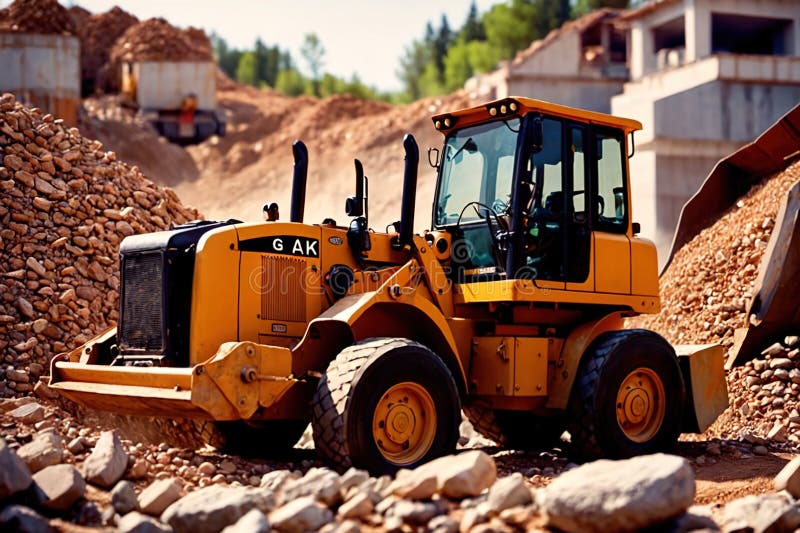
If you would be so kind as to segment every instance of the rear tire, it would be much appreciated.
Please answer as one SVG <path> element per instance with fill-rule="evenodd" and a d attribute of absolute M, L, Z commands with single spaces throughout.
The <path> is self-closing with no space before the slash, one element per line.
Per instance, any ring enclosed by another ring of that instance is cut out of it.
<path fill-rule="evenodd" d="M 680 432 L 682 411 L 685 398 L 685 387 L 675 352 L 671 345 L 659 335 L 647 330 L 638 329 L 612 332 L 601 335 L 592 345 L 584 356 L 575 382 L 570 405 L 571 416 L 568 428 L 573 450 L 583 459 L 602 457 L 622 458 L 668 450 L 674 447 Z"/>
<path fill-rule="evenodd" d="M 345 349 L 331 363 L 320 381 L 312 402 L 312 426 L 316 451 L 323 459 L 342 470 L 352 466 L 365 469 L 374 474 L 390 474 L 401 468 L 413 468 L 434 458 L 454 452 L 459 435 L 460 400 L 453 376 L 440 358 L 423 345 L 407 339 L 395 338 L 378 338 L 363 341 Z"/>

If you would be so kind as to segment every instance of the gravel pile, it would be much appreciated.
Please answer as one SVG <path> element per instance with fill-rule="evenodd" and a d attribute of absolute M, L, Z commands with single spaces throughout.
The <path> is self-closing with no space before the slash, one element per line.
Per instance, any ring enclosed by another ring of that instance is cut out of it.
<path fill-rule="evenodd" d="M 764 350 L 761 356 L 731 370 L 728 376 L 730 407 L 710 429 L 707 434 L 724 438 L 736 439 L 756 445 L 775 445 L 795 449 L 800 445 L 800 339 L 796 336 L 790 336 Z"/>
<path fill-rule="evenodd" d="M 746 306 L 751 297 L 759 266 L 773 228 L 779 208 L 790 187 L 800 179 L 800 161 L 796 161 L 782 172 L 764 179 L 756 185 L 710 227 L 704 230 L 677 252 L 670 266 L 661 278 L 661 312 L 656 315 L 644 315 L 628 321 L 629 326 L 647 328 L 657 331 L 673 344 L 718 343 L 728 348 L 732 345 L 734 330 L 747 326 Z"/>
<path fill-rule="evenodd" d="M 79 34 L 81 42 L 81 73 L 83 93 L 90 94 L 97 92 L 112 92 L 119 91 L 119 72 L 114 70 L 109 63 L 111 48 L 117 40 L 126 30 L 139 22 L 137 18 L 124 10 L 115 6 L 109 12 L 91 15 L 79 28 Z"/>
<path fill-rule="evenodd" d="M 118 64 L 129 61 L 213 61 L 210 42 L 202 31 L 194 28 L 184 30 L 174 27 L 162 18 L 153 18 L 141 22 L 127 29 L 117 40 L 110 51 L 111 64 Z"/>
<path fill-rule="evenodd" d="M 118 161 L 114 152 L 104 151 L 101 143 L 82 137 L 77 128 L 68 128 L 59 120 L 16 102 L 13 95 L 5 94 L 0 99 L 0 268 L 0 351 L 4 356 L 0 366 L 0 397 L 30 392 L 53 355 L 81 344 L 116 321 L 119 294 L 118 249 L 120 241 L 127 235 L 168 229 L 171 223 L 182 223 L 199 218 L 197 211 L 182 205 L 173 191 L 159 188 L 144 177 L 138 169 Z"/>
<path fill-rule="evenodd" d="M 7 7 L 0 10 L 0 31 L 9 31 L 26 33 L 49 34 L 63 34 L 72 35 L 76 33 L 75 25 L 69 11 L 58 3 L 57 0 L 15 0 Z"/>
<path fill-rule="evenodd" d="M 70 15 L 76 28 L 77 33 L 80 34 L 84 25 L 92 15 L 92 13 L 86 9 L 78 5 L 74 5 L 68 9 Z"/>

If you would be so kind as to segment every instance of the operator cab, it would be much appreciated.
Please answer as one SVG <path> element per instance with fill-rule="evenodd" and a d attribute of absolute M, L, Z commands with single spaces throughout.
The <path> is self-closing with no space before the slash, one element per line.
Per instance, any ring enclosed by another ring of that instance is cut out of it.
<path fill-rule="evenodd" d="M 446 137 L 440 161 L 433 215 L 433 228 L 452 234 L 452 275 L 455 281 L 465 283 L 521 278 L 550 283 L 555 288 L 588 283 L 593 259 L 592 250 L 602 244 L 604 255 L 620 253 L 617 259 L 629 270 L 630 251 L 626 244 L 630 235 L 626 146 L 626 134 L 638 128 L 636 122 L 527 99 L 508 99 L 450 115 L 434 117 L 434 122 Z M 617 125 L 602 122 L 622 122 Z"/>

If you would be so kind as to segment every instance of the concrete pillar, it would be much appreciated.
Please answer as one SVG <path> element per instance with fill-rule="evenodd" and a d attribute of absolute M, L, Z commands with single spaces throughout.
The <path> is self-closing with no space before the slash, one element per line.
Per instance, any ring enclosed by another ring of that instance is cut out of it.
<path fill-rule="evenodd" d="M 711 17 L 710 6 L 707 0 L 685 0 L 684 22 L 685 28 L 685 59 L 686 63 L 693 62 L 711 55 Z"/>
<path fill-rule="evenodd" d="M 652 32 L 639 20 L 635 20 L 632 24 L 630 32 L 630 46 L 628 51 L 630 60 L 630 73 L 633 81 L 640 79 L 645 75 L 655 69 L 649 64 L 655 61 L 653 49 L 653 39 Z"/>

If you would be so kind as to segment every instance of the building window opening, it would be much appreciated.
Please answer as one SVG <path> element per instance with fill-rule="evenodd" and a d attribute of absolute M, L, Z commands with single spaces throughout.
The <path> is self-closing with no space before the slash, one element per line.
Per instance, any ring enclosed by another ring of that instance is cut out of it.
<path fill-rule="evenodd" d="M 712 53 L 752 54 L 761 55 L 792 55 L 791 47 L 792 20 L 784 19 L 726 14 L 712 13 Z"/>

